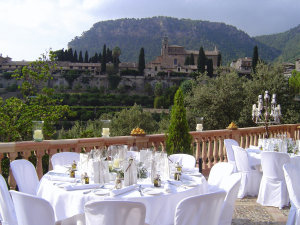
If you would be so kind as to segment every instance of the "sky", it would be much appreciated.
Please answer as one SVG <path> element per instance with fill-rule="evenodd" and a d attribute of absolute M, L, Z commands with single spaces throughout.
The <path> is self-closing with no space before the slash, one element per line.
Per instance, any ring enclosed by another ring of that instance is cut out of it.
<path fill-rule="evenodd" d="M 88 30 L 96 23 L 100 21 L 123 18 L 141 18 L 157 16 L 169 16 L 179 18 L 185 18 L 215 22 L 223 22 L 227 24 L 232 25 L 252 36 L 277 33 L 286 31 L 300 24 L 300 0 L 0 0 L 0 54 L 5 57 L 9 55 L 14 61 L 27 60 L 35 60 L 47 52 L 51 49 L 55 50 L 66 48 L 68 43 L 76 36 L 80 36 L 83 32 Z"/>

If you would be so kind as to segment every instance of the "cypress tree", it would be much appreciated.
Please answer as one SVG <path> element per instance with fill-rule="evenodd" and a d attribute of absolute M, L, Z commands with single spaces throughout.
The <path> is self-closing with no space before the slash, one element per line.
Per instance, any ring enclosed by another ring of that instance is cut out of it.
<path fill-rule="evenodd" d="M 255 74 L 256 71 L 256 67 L 258 62 L 258 47 L 256 46 L 255 45 L 253 50 L 252 65 L 252 70 Z"/>
<path fill-rule="evenodd" d="M 80 51 L 78 61 L 82 63 L 83 61 L 82 51 Z"/>
<path fill-rule="evenodd" d="M 106 72 L 106 46 L 104 43 L 102 56 L 101 67 L 101 72 L 104 73 Z"/>
<path fill-rule="evenodd" d="M 197 64 L 198 70 L 200 73 L 204 73 L 205 71 L 206 58 L 202 45 L 199 50 L 199 52 Z"/>
<path fill-rule="evenodd" d="M 186 56 L 185 60 L 184 65 L 190 65 L 190 56 Z"/>
<path fill-rule="evenodd" d="M 221 66 L 221 62 L 222 58 L 220 53 L 218 54 L 217 63 L 217 67 L 220 67 Z"/>
<path fill-rule="evenodd" d="M 172 106 L 171 113 L 171 118 L 167 136 L 166 145 L 167 153 L 169 154 L 184 153 L 188 154 L 192 154 L 191 144 L 192 140 L 192 136 L 189 133 L 188 123 L 186 117 L 186 110 L 184 106 L 184 100 L 183 93 L 181 89 L 182 88 L 178 88 L 174 98 L 174 105 Z"/>
<path fill-rule="evenodd" d="M 210 77 L 214 76 L 213 75 L 213 63 L 212 59 L 207 59 L 207 75 Z"/>
<path fill-rule="evenodd" d="M 89 62 L 89 58 L 87 50 L 85 52 L 84 62 L 87 63 Z"/>
<path fill-rule="evenodd" d="M 190 59 L 190 65 L 195 65 L 194 56 L 193 52 L 192 54 L 191 52 Z"/>
<path fill-rule="evenodd" d="M 68 54 L 67 61 L 73 62 L 74 56 L 73 57 L 73 52 L 72 48 L 69 48 L 68 50 Z"/>
<path fill-rule="evenodd" d="M 138 65 L 138 70 L 141 75 L 144 73 L 145 65 L 145 60 L 144 49 L 143 46 L 140 50 Z"/>

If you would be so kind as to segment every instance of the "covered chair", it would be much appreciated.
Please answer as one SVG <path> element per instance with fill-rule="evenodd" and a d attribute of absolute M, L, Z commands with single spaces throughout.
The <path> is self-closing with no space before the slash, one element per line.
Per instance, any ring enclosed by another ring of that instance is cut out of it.
<path fill-rule="evenodd" d="M 219 191 L 206 194 L 189 197 L 184 199 L 179 202 L 176 208 L 174 221 L 174 225 L 217 225 L 220 217 L 222 206 L 226 195 L 226 191 L 220 190 Z"/>
<path fill-rule="evenodd" d="M 232 146 L 239 146 L 239 143 L 233 139 L 224 139 L 224 143 L 226 151 L 227 157 L 228 162 L 232 164 L 234 168 L 234 172 L 238 171 L 237 170 L 236 166 L 235 157 Z"/>
<path fill-rule="evenodd" d="M 219 223 L 219 225 L 231 225 L 232 221 L 233 214 L 235 206 L 235 202 L 237 198 L 238 193 L 241 182 L 241 174 L 237 173 L 233 173 L 235 174 L 231 174 L 228 178 L 224 179 L 220 185 L 219 186 L 220 188 L 226 191 L 226 196 L 223 204 L 220 218 Z"/>
<path fill-rule="evenodd" d="M 14 177 L 18 186 L 19 190 L 19 191 L 30 194 L 35 195 L 36 195 L 37 189 L 39 184 L 39 180 L 34 166 L 30 161 L 23 159 L 19 159 L 11 162 L 10 165 Z"/>
<path fill-rule="evenodd" d="M 242 198 L 249 195 L 250 196 L 257 196 L 259 191 L 260 183 L 262 175 L 263 174 L 259 171 L 254 169 L 251 169 L 248 157 L 248 154 L 246 150 L 238 146 L 233 146 L 234 153 L 236 161 L 237 170 L 241 175 L 241 184 L 238 195 L 238 198 Z"/>
<path fill-rule="evenodd" d="M 53 155 L 52 154 L 51 161 L 53 168 L 53 170 L 56 170 L 61 168 L 67 165 L 70 165 L 75 161 L 77 164 L 80 160 L 80 154 L 76 152 L 60 152 Z"/>
<path fill-rule="evenodd" d="M 85 225 L 84 214 L 79 214 L 67 219 L 58 221 L 55 222 L 55 218 L 53 209 L 49 202 L 41 198 L 28 194 L 11 190 L 10 192 L 12 196 L 15 207 L 16 213 L 17 218 L 19 222 L 18 225 Z"/>
<path fill-rule="evenodd" d="M 7 185 L 4 179 L 0 173 L 0 216 L 1 214 L 0 220 L 2 225 L 18 225 L 17 218 L 15 212 L 15 210 L 14 205 L 8 190 Z"/>
<path fill-rule="evenodd" d="M 298 160 L 293 160 L 295 161 L 290 161 L 290 162 L 283 165 L 284 174 L 286 182 L 290 200 L 291 204 L 291 207 L 289 212 L 288 219 L 286 224 L 289 225 L 300 225 L 300 180 L 299 176 L 300 166 L 300 161 Z"/>
<path fill-rule="evenodd" d="M 259 192 L 257 200 L 258 203 L 264 206 L 270 206 L 279 207 L 281 210 L 284 205 L 285 206 L 289 204 L 289 197 L 284 177 L 283 166 L 286 163 L 290 161 L 290 157 L 287 153 L 275 152 L 261 152 L 261 165 L 263 173 L 262 180 L 261 180 Z"/>
<path fill-rule="evenodd" d="M 194 156 L 187 154 L 173 154 L 169 156 L 169 159 L 174 163 L 178 162 L 178 163 L 182 165 L 183 168 L 192 169 L 194 169 L 196 164 L 196 160 Z"/>
<path fill-rule="evenodd" d="M 86 225 L 94 225 L 98 224 L 105 225 L 145 225 L 146 208 L 144 204 L 139 202 L 122 201 L 106 200 L 103 201 L 91 201 L 86 203 L 84 207 L 85 214 L 86 220 Z"/>
<path fill-rule="evenodd" d="M 210 189 L 214 187 L 215 186 L 219 186 L 223 180 L 228 178 L 233 172 L 234 167 L 233 166 L 232 164 L 224 162 L 219 162 L 212 167 L 209 174 L 208 181 L 209 187 Z"/>

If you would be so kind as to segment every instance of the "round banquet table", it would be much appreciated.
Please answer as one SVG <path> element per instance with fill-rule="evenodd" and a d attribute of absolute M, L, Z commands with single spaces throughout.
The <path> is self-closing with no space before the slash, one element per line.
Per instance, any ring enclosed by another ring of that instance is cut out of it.
<path fill-rule="evenodd" d="M 67 190 L 60 184 L 67 184 L 67 182 L 63 182 L 52 180 L 51 179 L 53 172 L 48 173 L 44 175 L 40 182 L 37 194 L 40 197 L 47 200 L 52 205 L 55 214 L 56 220 L 64 219 L 80 213 L 84 213 L 84 207 L 85 203 L 91 200 L 119 200 L 141 202 L 145 204 L 146 208 L 146 222 L 150 225 L 166 225 L 173 224 L 176 206 L 183 199 L 192 196 L 207 193 L 208 191 L 208 185 L 204 176 L 201 175 L 193 178 L 194 182 L 197 181 L 197 185 L 187 186 L 189 185 L 178 185 L 178 183 L 172 183 L 172 192 L 170 193 L 165 190 L 162 183 L 162 187 L 154 189 L 152 183 L 146 183 L 147 179 L 141 183 L 142 187 L 148 189 L 156 191 L 156 192 L 150 194 L 144 193 L 141 195 L 137 187 L 130 191 L 116 196 L 106 195 L 97 195 L 97 189 L 71 190 Z M 114 184 L 105 184 L 105 186 L 99 189 L 105 189 L 112 188 Z"/>

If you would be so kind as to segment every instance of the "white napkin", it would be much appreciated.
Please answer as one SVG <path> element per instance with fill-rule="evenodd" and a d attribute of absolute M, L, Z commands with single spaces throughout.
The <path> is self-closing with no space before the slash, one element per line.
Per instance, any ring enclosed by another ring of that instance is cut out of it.
<path fill-rule="evenodd" d="M 124 187 L 125 188 L 111 190 L 110 195 L 111 196 L 115 196 L 131 191 L 135 189 L 136 187 L 136 185 L 130 185 L 132 186 Z"/>
<path fill-rule="evenodd" d="M 166 153 L 161 153 L 160 157 L 159 158 L 160 164 L 159 162 L 160 167 L 159 170 L 160 168 L 160 172 L 161 178 L 162 180 L 166 180 L 170 178 L 170 171 L 169 164 L 169 160 Z"/>
<path fill-rule="evenodd" d="M 196 181 L 197 179 L 195 177 L 184 174 L 181 174 L 181 178 L 179 179 L 191 181 Z"/>
<path fill-rule="evenodd" d="M 75 178 L 60 176 L 49 176 L 49 179 L 52 181 L 61 181 L 75 183 L 77 179 Z"/>
<path fill-rule="evenodd" d="M 125 186 L 129 186 L 137 183 L 137 170 L 136 165 L 133 159 L 130 159 L 124 163 L 124 184 Z"/>
<path fill-rule="evenodd" d="M 166 192 L 171 193 L 177 192 L 177 187 L 175 185 L 168 182 L 164 184 L 164 189 Z"/>
<path fill-rule="evenodd" d="M 94 158 L 96 159 L 89 159 L 88 166 L 88 170 L 87 172 L 89 177 L 91 177 L 94 181 L 94 183 L 98 183 L 102 184 L 110 182 L 109 173 L 108 161 L 104 161 L 104 159 Z"/>
<path fill-rule="evenodd" d="M 196 168 L 192 168 L 182 167 L 182 172 L 185 173 L 199 173 L 199 168 L 194 167 Z"/>
<path fill-rule="evenodd" d="M 99 184 L 81 184 L 77 185 L 70 185 L 63 187 L 66 189 L 64 190 L 70 191 L 75 190 L 79 190 L 90 189 L 99 188 L 102 186 Z"/>

